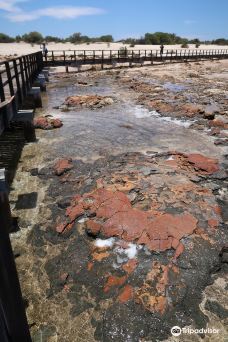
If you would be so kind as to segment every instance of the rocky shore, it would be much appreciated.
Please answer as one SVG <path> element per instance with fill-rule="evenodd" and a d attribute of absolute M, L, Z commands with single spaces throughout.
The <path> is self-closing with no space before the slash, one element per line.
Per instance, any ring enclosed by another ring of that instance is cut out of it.
<path fill-rule="evenodd" d="M 219 334 L 207 333 L 190 336 L 183 334 L 177 340 L 181 342 L 194 341 L 225 341 L 226 336 L 227 308 L 226 288 L 227 276 L 227 166 L 227 106 L 228 102 L 227 71 L 228 61 L 206 62 L 187 64 L 183 63 L 149 67 L 91 72 L 75 75 L 59 74 L 51 76 L 43 109 L 37 115 L 38 120 L 59 120 L 64 124 L 59 129 L 49 131 L 37 130 L 38 141 L 36 145 L 29 144 L 25 147 L 14 183 L 11 199 L 14 215 L 19 217 L 20 231 L 12 237 L 15 250 L 19 253 L 17 261 L 23 292 L 28 302 L 27 312 L 34 341 L 39 341 L 41 336 L 48 341 L 114 341 L 118 342 L 177 341 L 170 333 L 172 326 L 219 329 Z M 39 193 L 33 209 L 26 208 L 26 200 L 18 207 L 16 203 L 21 194 L 35 192 Z"/>

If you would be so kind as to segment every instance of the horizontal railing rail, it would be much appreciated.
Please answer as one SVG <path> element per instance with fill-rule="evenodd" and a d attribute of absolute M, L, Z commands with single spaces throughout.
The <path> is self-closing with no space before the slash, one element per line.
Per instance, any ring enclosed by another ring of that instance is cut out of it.
<path fill-rule="evenodd" d="M 105 64 L 132 62 L 144 62 L 149 61 L 152 63 L 158 61 L 170 60 L 170 61 L 186 59 L 190 59 L 227 58 L 228 54 L 228 49 L 193 49 L 195 50 L 187 49 L 167 49 L 162 52 L 162 54 L 160 50 L 150 50 L 146 49 L 142 50 L 131 49 L 109 50 L 71 50 L 52 50 L 47 53 L 44 57 L 44 61 L 47 66 L 70 65 L 72 62 L 78 65 L 89 64 L 100 64 L 103 66 Z"/>

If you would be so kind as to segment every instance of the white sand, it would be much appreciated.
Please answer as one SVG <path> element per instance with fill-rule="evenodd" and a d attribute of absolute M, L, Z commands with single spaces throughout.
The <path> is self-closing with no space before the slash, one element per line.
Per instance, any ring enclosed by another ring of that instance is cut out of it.
<path fill-rule="evenodd" d="M 131 50 L 159 50 L 161 46 L 157 45 L 136 45 L 133 49 L 130 45 L 121 43 L 109 43 L 111 44 L 104 43 L 100 43 L 82 44 L 60 43 L 48 43 L 47 45 L 48 51 L 55 50 L 113 50 L 117 50 L 122 47 L 126 47 Z M 15 55 L 22 55 L 38 51 L 40 50 L 40 45 L 36 44 L 32 46 L 33 45 L 26 43 L 22 42 L 20 43 L 0 43 L 0 55 L 4 56 Z M 215 50 L 223 49 L 228 49 L 228 46 L 206 45 L 202 45 L 197 49 L 199 50 L 217 49 Z M 165 45 L 165 50 L 167 49 L 172 50 L 176 50 L 181 49 L 181 45 Z M 190 44 L 188 49 L 195 49 L 195 44 Z"/>

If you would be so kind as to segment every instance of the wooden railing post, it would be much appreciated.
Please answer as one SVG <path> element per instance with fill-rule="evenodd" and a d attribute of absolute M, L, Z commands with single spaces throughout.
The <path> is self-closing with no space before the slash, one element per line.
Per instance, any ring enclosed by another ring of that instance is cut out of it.
<path fill-rule="evenodd" d="M 22 105 L 22 95 L 20 83 L 19 78 L 17 66 L 17 63 L 15 59 L 14 58 L 13 63 L 15 76 L 17 89 L 17 94 L 19 105 Z"/>
<path fill-rule="evenodd" d="M 0 75 L 0 98 L 1 102 L 4 102 L 6 98 L 5 97 L 5 93 L 2 79 L 1 72 Z M 7 128 L 9 124 L 8 121 L 7 113 L 6 108 L 7 107 L 3 107 L 2 109 L 3 121 L 4 128 Z"/>
<path fill-rule="evenodd" d="M 5 66 L 8 82 L 9 89 L 10 93 L 10 95 L 12 98 L 15 94 L 13 84 L 11 72 L 9 64 L 9 62 L 5 62 Z M 14 98 L 12 103 L 13 111 L 16 115 L 17 109 L 17 107 L 15 98 Z"/>
<path fill-rule="evenodd" d="M 26 90 L 29 90 L 29 79 L 27 65 L 27 61 L 26 56 L 22 56 L 24 70 L 25 72 L 25 78 Z"/>
<path fill-rule="evenodd" d="M 19 59 L 20 67 L 20 71 L 22 86 L 22 92 L 24 98 L 26 95 L 26 87 L 24 75 L 23 62 L 21 56 Z"/>
<path fill-rule="evenodd" d="M 102 50 L 101 64 L 101 68 L 103 71 L 104 67 L 104 51 Z"/>
<path fill-rule="evenodd" d="M 1 102 L 4 102 L 5 100 L 5 95 L 3 83 L 1 73 L 0 74 L 0 98 Z"/>
<path fill-rule="evenodd" d="M 93 54 L 93 64 L 95 64 L 95 61 L 96 53 L 94 49 Z"/>

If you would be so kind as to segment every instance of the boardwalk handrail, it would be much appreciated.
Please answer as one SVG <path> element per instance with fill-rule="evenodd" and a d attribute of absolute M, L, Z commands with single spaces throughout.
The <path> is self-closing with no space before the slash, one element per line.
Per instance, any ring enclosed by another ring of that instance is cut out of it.
<path fill-rule="evenodd" d="M 0 102 L 1 106 L 0 111 L 0 125 L 7 129 L 9 123 L 12 118 L 7 115 L 5 106 L 10 98 L 13 98 L 12 103 L 13 112 L 14 114 L 22 107 L 23 101 L 27 95 L 34 81 L 39 73 L 43 67 L 43 59 L 42 52 L 38 51 L 40 52 L 33 53 L 8 60 L 4 61 L 0 63 Z"/>
<path fill-rule="evenodd" d="M 102 68 L 104 64 L 123 63 L 127 62 L 131 63 L 138 62 L 152 62 L 170 60 L 170 61 L 207 59 L 214 58 L 228 58 L 228 49 L 170 49 L 164 50 L 161 55 L 160 50 L 146 49 L 142 50 L 123 48 L 118 50 L 80 50 L 69 49 L 67 50 L 50 50 L 48 54 L 44 58 L 44 63 L 48 66 L 52 66 L 69 65 L 74 62 L 76 65 L 91 64 L 101 64 Z"/>

